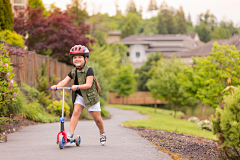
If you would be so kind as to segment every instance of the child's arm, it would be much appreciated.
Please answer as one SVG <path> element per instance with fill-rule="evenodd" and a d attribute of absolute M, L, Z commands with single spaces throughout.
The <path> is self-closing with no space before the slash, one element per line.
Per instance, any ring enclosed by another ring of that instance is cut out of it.
<path fill-rule="evenodd" d="M 85 90 L 91 88 L 92 86 L 93 80 L 93 76 L 87 76 L 86 79 L 86 84 L 78 85 L 73 85 L 72 88 L 73 91 L 76 91 L 77 88 Z"/>
<path fill-rule="evenodd" d="M 57 87 L 64 87 L 65 86 L 70 82 L 71 78 L 68 76 L 66 76 L 66 78 L 58 83 L 57 85 L 53 85 L 51 88 L 52 90 L 56 90 Z"/>

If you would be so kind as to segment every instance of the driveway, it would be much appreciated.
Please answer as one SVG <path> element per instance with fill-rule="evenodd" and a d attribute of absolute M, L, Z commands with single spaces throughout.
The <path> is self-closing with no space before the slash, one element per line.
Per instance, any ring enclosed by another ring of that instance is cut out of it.
<path fill-rule="evenodd" d="M 75 133 L 81 136 L 82 141 L 79 147 L 74 144 L 68 144 L 61 150 L 56 143 L 56 136 L 60 129 L 60 122 L 36 125 L 26 127 L 14 133 L 8 135 L 8 142 L 4 143 L 0 143 L 0 160 L 40 160 L 44 159 L 48 160 L 63 159 L 102 160 L 173 160 L 168 154 L 158 151 L 156 147 L 151 143 L 140 136 L 136 131 L 122 127 L 120 124 L 125 121 L 132 119 L 143 119 L 148 117 L 132 111 L 128 111 L 110 107 L 105 107 L 110 113 L 112 119 L 104 120 L 105 130 L 107 137 L 107 142 L 105 146 L 101 146 L 99 140 L 99 131 L 94 121 L 79 121 Z M 68 130 L 70 122 L 65 122 L 65 128 Z"/>

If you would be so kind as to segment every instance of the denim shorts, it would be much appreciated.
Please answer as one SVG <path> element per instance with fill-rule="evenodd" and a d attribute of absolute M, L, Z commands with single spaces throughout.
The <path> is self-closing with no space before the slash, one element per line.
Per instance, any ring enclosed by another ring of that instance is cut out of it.
<path fill-rule="evenodd" d="M 80 104 L 81 105 L 85 108 L 85 103 L 83 97 L 78 94 L 77 93 L 76 99 L 74 105 L 76 104 Z M 100 100 L 99 102 L 89 108 L 88 111 L 101 111 L 100 104 Z"/>

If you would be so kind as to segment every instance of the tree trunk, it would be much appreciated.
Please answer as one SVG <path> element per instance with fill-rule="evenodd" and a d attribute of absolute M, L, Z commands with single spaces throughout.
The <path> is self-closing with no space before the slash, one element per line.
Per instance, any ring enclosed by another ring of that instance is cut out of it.
<path fill-rule="evenodd" d="M 174 109 L 174 118 L 176 118 L 177 106 L 175 104 Z"/>
<path fill-rule="evenodd" d="M 157 113 L 157 103 L 155 98 L 155 113 Z"/>

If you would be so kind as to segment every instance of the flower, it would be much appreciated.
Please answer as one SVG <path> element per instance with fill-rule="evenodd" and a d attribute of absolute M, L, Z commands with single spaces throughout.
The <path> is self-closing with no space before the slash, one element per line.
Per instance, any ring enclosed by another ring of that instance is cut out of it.
<path fill-rule="evenodd" d="M 13 93 L 14 97 L 15 99 L 17 95 L 17 93 L 16 92 Z"/>
<path fill-rule="evenodd" d="M 8 67 L 8 63 L 4 63 L 6 64 L 2 64 L 6 66 L 7 69 Z"/>
<path fill-rule="evenodd" d="M 13 84 L 13 80 L 12 81 L 11 79 L 10 84 Z"/>
<path fill-rule="evenodd" d="M 7 81 L 9 81 L 9 78 L 7 78 Z"/>
<path fill-rule="evenodd" d="M 11 73 L 7 73 L 6 76 L 8 77 L 10 74 Z"/>

